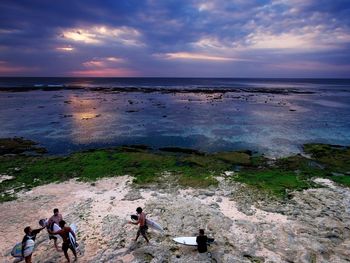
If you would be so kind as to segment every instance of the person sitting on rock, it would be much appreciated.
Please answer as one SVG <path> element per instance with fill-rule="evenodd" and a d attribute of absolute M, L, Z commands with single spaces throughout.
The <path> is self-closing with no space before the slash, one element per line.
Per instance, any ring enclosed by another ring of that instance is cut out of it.
<path fill-rule="evenodd" d="M 63 218 L 62 214 L 59 213 L 59 209 L 57 208 L 56 207 L 53 211 L 54 214 L 49 218 L 47 226 L 48 230 L 54 231 L 53 230 L 53 226 L 56 222 L 57 225 L 59 225 L 59 222 L 63 220 Z M 52 240 L 53 238 L 54 242 L 54 245 L 57 251 L 60 251 L 57 244 L 57 237 L 54 235 L 49 234 L 49 239 Z"/>
<path fill-rule="evenodd" d="M 140 235 L 141 234 L 145 239 L 148 244 L 149 242 L 149 241 L 146 235 L 146 230 L 147 232 L 148 227 L 146 223 L 146 216 L 141 207 L 139 207 L 136 209 L 137 215 L 138 213 L 138 218 L 137 222 L 129 222 L 129 223 L 137 225 L 139 224 L 139 227 L 136 238 L 135 237 L 135 242 L 137 241 Z"/>
<path fill-rule="evenodd" d="M 75 240 L 76 240 L 76 238 L 75 234 L 71 228 L 65 226 L 66 222 L 63 220 L 62 219 L 59 223 L 59 225 L 61 228 L 61 230 L 54 232 L 49 229 L 49 233 L 52 234 L 57 235 L 57 234 L 61 236 L 63 240 L 62 249 L 66 258 L 69 263 L 70 261 L 70 259 L 68 253 L 68 249 L 70 249 L 72 251 L 75 258 L 74 261 L 78 260 L 77 259 L 76 248 L 75 250 L 76 244 L 72 244 L 70 239 L 69 236 L 70 232 L 72 234 Z"/>
<path fill-rule="evenodd" d="M 46 227 L 44 227 L 37 229 L 32 230 L 30 226 L 26 226 L 28 227 L 24 228 L 25 236 L 23 237 L 22 244 L 22 258 L 24 258 L 26 263 L 32 263 L 32 254 L 25 256 L 24 257 L 24 252 L 26 245 L 27 241 L 30 239 L 34 241 L 35 241 L 36 237 L 36 236 L 41 230 L 45 228 Z"/>
<path fill-rule="evenodd" d="M 206 235 L 204 235 L 204 229 L 199 229 L 199 236 L 197 236 L 196 240 L 198 252 L 200 253 L 204 253 L 207 252 L 207 245 L 208 239 Z"/>

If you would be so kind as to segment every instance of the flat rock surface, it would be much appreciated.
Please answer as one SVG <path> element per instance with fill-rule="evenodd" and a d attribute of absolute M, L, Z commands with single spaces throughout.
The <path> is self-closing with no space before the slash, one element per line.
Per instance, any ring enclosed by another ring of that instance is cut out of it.
<path fill-rule="evenodd" d="M 22 239 L 24 227 L 29 225 L 34 228 L 39 227 L 38 219 L 50 217 L 53 208 L 59 208 L 68 223 L 76 223 L 78 227 L 78 241 L 80 248 L 79 262 L 237 262 L 349 262 L 350 254 L 350 190 L 335 185 L 330 181 L 323 179 L 317 182 L 325 187 L 294 193 L 292 199 L 284 202 L 260 200 L 240 185 L 232 183 L 223 178 L 219 178 L 220 183 L 217 189 L 182 189 L 178 188 L 160 189 L 153 187 L 134 189 L 131 184 L 132 179 L 126 176 L 100 180 L 93 185 L 72 180 L 64 183 L 41 186 L 21 194 L 17 200 L 0 204 L 0 236 L 1 262 L 13 262 L 10 251 L 14 244 Z M 133 241 L 138 227 L 127 223 L 138 206 L 143 207 L 148 217 L 162 225 L 164 229 L 163 234 L 149 229 L 150 244 L 146 244 L 141 236 L 137 243 Z M 52 241 L 49 241 L 47 231 L 43 230 L 37 237 L 35 251 L 33 255 L 33 262 L 66 262 L 63 253 L 55 251 Z M 199 228 L 204 228 L 208 236 L 215 238 L 215 243 L 208 248 L 212 255 L 196 253 L 195 247 L 184 246 L 173 242 L 172 238 L 178 236 L 196 236 Z"/>

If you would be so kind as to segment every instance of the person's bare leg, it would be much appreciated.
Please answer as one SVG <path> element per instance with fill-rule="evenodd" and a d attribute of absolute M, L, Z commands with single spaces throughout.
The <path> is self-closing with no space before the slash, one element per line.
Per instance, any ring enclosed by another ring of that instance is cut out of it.
<path fill-rule="evenodd" d="M 61 251 L 58 246 L 57 243 L 57 239 L 54 239 L 54 245 L 57 251 L 60 252 Z"/>
<path fill-rule="evenodd" d="M 75 258 L 74 261 L 77 261 L 77 255 L 76 250 L 71 248 L 71 250 Z"/>
<path fill-rule="evenodd" d="M 149 242 L 149 240 L 145 234 L 142 234 L 142 235 L 145 239 L 148 244 Z"/>
<path fill-rule="evenodd" d="M 32 258 L 32 254 L 26 257 L 25 258 L 25 263 L 32 263 L 31 258 Z"/>
<path fill-rule="evenodd" d="M 70 259 L 67 251 L 65 249 L 64 254 L 67 260 L 67 262 L 70 262 Z"/>
<path fill-rule="evenodd" d="M 136 238 L 134 239 L 135 243 L 138 239 L 141 233 L 141 232 L 140 228 L 137 232 Z"/>

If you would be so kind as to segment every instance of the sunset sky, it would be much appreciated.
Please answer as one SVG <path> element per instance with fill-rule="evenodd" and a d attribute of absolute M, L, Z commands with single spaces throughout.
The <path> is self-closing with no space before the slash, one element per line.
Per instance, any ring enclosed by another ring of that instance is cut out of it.
<path fill-rule="evenodd" d="M 198 0 L 69 0 L 52 1 L 46 0 L 1 0 L 0 5 L 1 16 L 0 23 L 0 76 L 50 76 L 127 77 L 302 77 L 350 77 L 350 0 L 278 0 L 274 1 L 256 0 L 214 0 L 210 1 Z"/>

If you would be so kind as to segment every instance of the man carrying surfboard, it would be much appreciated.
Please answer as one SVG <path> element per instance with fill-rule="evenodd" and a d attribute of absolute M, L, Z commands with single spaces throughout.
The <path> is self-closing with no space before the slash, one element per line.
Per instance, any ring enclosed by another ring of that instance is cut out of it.
<path fill-rule="evenodd" d="M 32 252 L 34 248 L 34 242 L 36 238 L 36 236 L 41 230 L 45 228 L 46 227 L 44 227 L 37 229 L 32 230 L 30 226 L 26 226 L 28 227 L 24 228 L 25 236 L 23 237 L 22 244 L 22 258 L 24 258 L 26 263 L 32 263 Z M 30 240 L 34 241 L 33 242 L 33 247 L 31 248 L 31 252 L 29 255 L 25 255 L 25 250 L 27 246 L 27 242 Z"/>
<path fill-rule="evenodd" d="M 149 242 L 149 241 L 146 235 L 146 232 L 148 228 L 146 222 L 146 216 L 141 207 L 139 207 L 136 209 L 137 215 L 138 213 L 138 218 L 137 222 L 133 222 L 129 221 L 129 223 L 137 225 L 139 224 L 139 227 L 136 238 L 135 237 L 135 242 L 137 241 L 140 235 L 141 234 L 145 239 L 148 244 Z"/>
<path fill-rule="evenodd" d="M 55 222 L 58 226 L 61 220 L 63 220 L 63 218 L 62 214 L 59 213 L 59 209 L 57 208 L 56 207 L 53 211 L 54 215 L 49 218 L 47 226 L 49 231 L 49 228 L 52 232 L 53 230 L 53 225 Z M 49 239 L 52 240 L 53 238 L 54 242 L 54 245 L 57 251 L 60 251 L 57 244 L 57 237 L 49 234 Z"/>
<path fill-rule="evenodd" d="M 62 248 L 62 249 L 67 260 L 67 262 L 70 262 L 70 259 L 68 254 L 68 250 L 69 248 L 72 252 L 75 258 L 74 261 L 78 260 L 77 259 L 76 248 L 76 237 L 74 231 L 70 228 L 72 227 L 67 227 L 65 226 L 66 222 L 63 220 L 62 219 L 59 223 L 59 225 L 61 228 L 61 230 L 54 232 L 49 229 L 50 230 L 48 230 L 50 234 L 57 234 L 61 236 L 63 241 Z M 70 237 L 71 234 L 74 238 L 74 242 Z"/>

